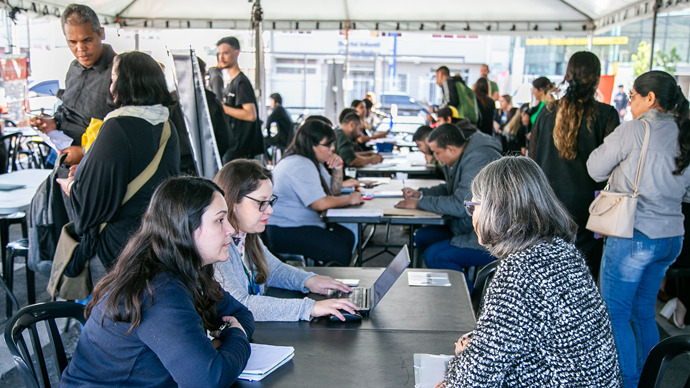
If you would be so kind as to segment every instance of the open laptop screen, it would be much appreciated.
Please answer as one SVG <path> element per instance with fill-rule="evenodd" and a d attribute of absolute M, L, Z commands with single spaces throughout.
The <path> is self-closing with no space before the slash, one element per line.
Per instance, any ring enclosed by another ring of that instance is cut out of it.
<path fill-rule="evenodd" d="M 374 284 L 371 290 L 373 293 L 373 301 L 371 308 L 377 305 L 382 298 L 404 271 L 410 264 L 410 260 L 407 246 L 405 245 L 388 266 Z"/>

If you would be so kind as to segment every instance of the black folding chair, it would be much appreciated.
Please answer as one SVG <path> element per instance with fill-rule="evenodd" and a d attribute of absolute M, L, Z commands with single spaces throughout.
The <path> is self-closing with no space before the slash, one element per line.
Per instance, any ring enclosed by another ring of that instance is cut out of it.
<path fill-rule="evenodd" d="M 26 306 L 13 315 L 7 323 L 5 329 L 5 341 L 17 367 L 24 380 L 26 386 L 30 388 L 51 387 L 49 368 L 48 365 L 52 365 L 55 369 L 53 374 L 56 386 L 63 370 L 68 366 L 67 357 L 60 332 L 56 322 L 56 318 L 73 318 L 85 325 L 86 321 L 84 314 L 84 306 L 73 302 L 49 302 Z M 44 322 L 50 343 L 42 344 L 40 340 L 38 322 Z M 46 363 L 46 355 L 54 357 L 55 363 Z M 31 347 L 27 346 L 25 334 L 30 338 Z"/>
<path fill-rule="evenodd" d="M 474 285 L 473 291 L 471 297 L 472 304 L 476 317 L 479 317 L 480 311 L 481 303 L 484 297 L 486 289 L 491 281 L 497 267 L 499 263 L 499 260 L 495 260 L 481 268 L 478 272 Z"/>
<path fill-rule="evenodd" d="M 11 133 L 8 133 L 0 137 L 0 143 L 4 144 L 5 148 L 7 152 L 7 158 L 6 162 L 7 170 L 3 172 L 10 172 L 18 170 L 18 158 L 21 151 L 21 140 L 22 136 L 20 132 L 15 132 Z M 0 163 L 0 165 L 4 165 L 6 163 Z"/>
<path fill-rule="evenodd" d="M 25 143 L 27 149 L 21 152 L 26 155 L 28 162 L 28 168 L 42 169 L 47 168 L 47 160 L 51 150 L 47 144 L 41 140 L 37 140 L 31 139 Z"/>
<path fill-rule="evenodd" d="M 644 365 L 638 385 L 639 388 L 660 388 L 663 376 L 665 371 L 672 359 L 681 354 L 690 354 L 690 335 L 680 335 L 669 337 L 658 344 L 652 349 Z M 690 386 L 690 378 L 685 382 L 685 387 Z"/>

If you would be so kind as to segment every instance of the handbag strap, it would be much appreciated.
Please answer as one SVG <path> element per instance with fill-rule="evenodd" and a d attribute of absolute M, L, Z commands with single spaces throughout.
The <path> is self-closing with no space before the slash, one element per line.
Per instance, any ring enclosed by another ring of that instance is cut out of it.
<path fill-rule="evenodd" d="M 645 135 L 642 147 L 639 158 L 635 177 L 634 190 L 633 196 L 637 196 L 638 193 L 639 181 L 640 176 L 643 164 L 649 144 L 650 134 L 651 133 L 649 124 L 645 119 L 640 120 L 644 123 L 645 127 Z"/>
<path fill-rule="evenodd" d="M 159 145 L 159 148 L 153 159 L 150 163 L 133 181 L 128 184 L 126 192 L 121 205 L 123 205 L 136 194 L 136 193 L 154 174 L 158 168 L 166 145 L 171 133 L 169 122 L 166 119 L 162 132 Z"/>
<path fill-rule="evenodd" d="M 158 150 L 153 159 L 145 169 L 133 180 L 127 185 L 127 189 L 121 204 L 122 206 L 137 193 L 143 186 L 154 174 L 157 170 L 163 155 L 167 142 L 171 135 L 171 130 L 169 122 L 166 120 L 163 127 Z M 99 233 L 104 229 L 107 223 L 102 223 L 99 228 Z"/>

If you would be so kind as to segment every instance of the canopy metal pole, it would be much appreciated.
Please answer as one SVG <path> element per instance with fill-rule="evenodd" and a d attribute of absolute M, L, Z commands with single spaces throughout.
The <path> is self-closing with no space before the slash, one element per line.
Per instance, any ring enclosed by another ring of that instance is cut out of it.
<path fill-rule="evenodd" d="M 653 11 L 652 28 L 651 37 L 650 60 L 649 67 L 649 71 L 653 70 L 654 58 L 655 38 L 656 34 L 657 18 L 658 11 L 660 7 L 661 0 L 656 0 L 654 4 Z"/>
<path fill-rule="evenodd" d="M 349 30 L 349 26 L 350 22 L 346 20 L 345 27 L 346 50 L 345 55 L 345 72 L 343 86 L 343 102 L 345 107 L 349 107 L 348 97 L 347 92 L 351 90 L 350 87 L 350 55 L 349 51 L 350 47 Z"/>
<path fill-rule="evenodd" d="M 265 83 L 265 66 L 263 40 L 263 12 L 260 4 L 260 0 L 256 0 L 254 3 L 252 13 L 252 23 L 255 35 L 255 93 L 257 98 L 258 112 L 258 119 L 266 119 Z"/>
<path fill-rule="evenodd" d="M 592 51 L 593 47 L 593 31 L 589 30 L 587 34 L 587 39 L 588 51 Z"/>

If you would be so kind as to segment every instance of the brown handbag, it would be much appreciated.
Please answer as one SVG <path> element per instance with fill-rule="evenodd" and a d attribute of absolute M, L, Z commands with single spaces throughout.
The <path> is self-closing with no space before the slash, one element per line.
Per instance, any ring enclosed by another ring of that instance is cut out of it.
<path fill-rule="evenodd" d="M 589 210 L 590 215 L 585 228 L 591 231 L 606 236 L 625 238 L 632 238 L 634 230 L 635 216 L 638 199 L 638 192 L 639 180 L 650 137 L 650 129 L 647 121 L 642 120 L 645 126 L 645 136 L 639 158 L 635 177 L 634 190 L 633 194 L 627 193 L 621 193 L 608 190 L 613 172 L 609 178 L 609 183 L 599 194 L 590 205 Z"/>
<path fill-rule="evenodd" d="M 47 291 L 54 301 L 58 297 L 68 300 L 87 299 L 93 288 L 89 266 L 89 261 L 87 260 L 83 269 L 77 277 L 69 277 L 63 274 L 73 255 L 74 251 L 80 243 L 79 239 L 74 230 L 74 222 L 69 222 L 62 229 L 58 242 L 51 270 Z M 158 151 L 149 165 L 129 184 L 121 205 L 123 205 L 152 177 L 158 168 L 166 145 L 171 133 L 170 125 L 166 120 L 162 132 Z M 102 223 L 99 229 L 100 234 L 107 223 Z"/>

